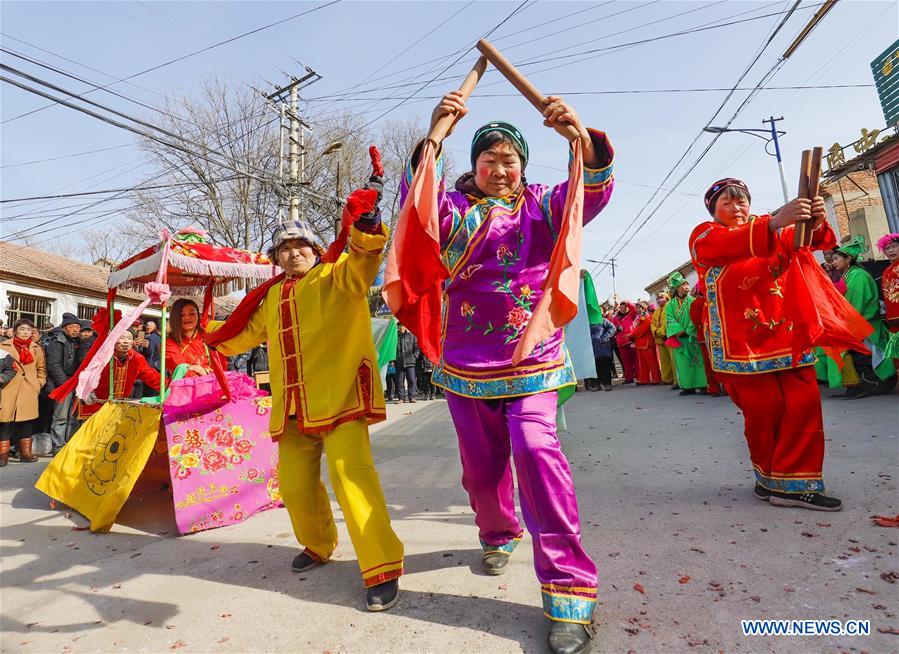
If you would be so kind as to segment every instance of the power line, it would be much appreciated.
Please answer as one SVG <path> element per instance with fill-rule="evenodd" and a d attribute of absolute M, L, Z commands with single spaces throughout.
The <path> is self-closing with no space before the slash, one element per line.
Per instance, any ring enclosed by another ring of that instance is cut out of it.
<path fill-rule="evenodd" d="M 732 87 L 703 87 L 698 88 L 680 88 L 599 90 L 591 91 L 547 91 L 547 95 L 582 96 L 607 95 L 671 94 L 698 93 L 732 91 Z M 860 88 L 874 88 L 875 84 L 865 83 L 851 84 L 798 85 L 786 86 L 769 86 L 762 90 L 768 91 L 789 90 L 833 89 Z M 470 98 L 486 98 L 519 97 L 521 93 L 513 92 L 507 93 L 473 93 Z M 367 98 L 368 100 L 399 100 L 403 96 L 383 96 L 385 97 Z M 425 100 L 441 99 L 443 95 L 430 95 L 426 96 L 418 96 L 418 99 Z M 333 102 L 366 100 L 366 98 L 354 98 L 350 97 L 331 101 Z M 755 87 L 737 87 L 735 91 L 750 91 Z"/>
<path fill-rule="evenodd" d="M 53 84 L 4 64 L 0 64 L 0 69 L 5 70 L 51 89 L 65 94 L 71 97 L 76 97 L 91 105 L 135 123 L 153 130 L 198 148 L 222 159 L 225 163 L 214 161 L 208 157 L 197 153 L 180 144 L 167 141 L 150 133 L 112 119 L 49 94 L 6 77 L 0 76 L 0 80 L 4 81 L 20 88 L 91 116 L 115 126 L 137 134 L 171 148 L 181 151 L 185 153 L 231 169 L 240 174 L 265 182 L 273 181 L 259 176 L 247 170 L 242 170 L 234 160 L 224 154 L 172 132 L 101 104 L 84 98 Z"/>
<path fill-rule="evenodd" d="M 246 32 L 172 59 L 120 79 L 107 85 L 111 86 L 117 83 L 130 80 L 179 62 L 194 56 L 233 42 L 240 39 L 285 23 L 341 2 L 341 0 L 333 0 L 319 6 L 280 20 Z M 53 106 L 59 102 L 53 103 L 19 115 L 2 122 L 4 124 L 38 112 Z"/>
<path fill-rule="evenodd" d="M 602 51 L 598 54 L 591 54 L 581 60 L 567 64 L 576 63 L 615 53 L 628 48 L 635 47 L 678 36 L 685 35 L 707 30 L 723 28 L 758 20 L 787 13 L 783 11 L 778 11 L 739 20 L 728 20 L 724 22 L 717 20 L 692 28 L 645 39 L 624 43 L 588 51 L 593 53 Z M 395 84 L 372 89 L 356 91 L 360 93 L 370 93 L 378 90 L 397 89 L 412 86 L 417 86 L 420 82 L 396 83 Z M 529 75 L 550 71 L 567 65 L 560 64 L 551 67 L 529 72 Z M 504 80 L 497 80 L 492 82 L 481 83 L 478 88 L 483 89 L 498 84 L 503 84 Z M 455 75 L 434 78 L 428 85 L 438 81 L 456 80 Z M 515 65 L 519 66 L 533 66 L 546 60 L 538 59 Z M 727 18 L 732 18 L 759 11 L 759 7 L 752 10 L 741 12 Z M 321 96 L 309 100 L 328 99 L 334 96 Z M 487 75 L 495 73 L 494 69 L 488 69 Z M 572 54 L 577 57 L 585 53 L 581 52 Z M 775 2 L 766 6 L 767 8 L 780 3 Z M 350 107 L 346 110 L 353 111 L 354 107 Z M 812 8 L 820 5 L 813 5 L 806 8 Z"/>
<path fill-rule="evenodd" d="M 711 124 L 725 106 L 741 83 L 758 61 L 773 39 L 787 21 L 798 6 L 801 0 L 797 0 L 793 6 L 779 22 L 773 31 L 769 34 L 735 84 L 707 122 L 705 127 Z M 656 207 L 628 238 L 628 239 L 615 253 L 617 257 L 626 245 L 659 209 L 667 198 L 671 195 L 685 177 L 691 172 L 720 136 L 720 133 L 715 135 L 709 145 L 681 179 L 669 190 Z M 608 250 L 601 258 L 605 260 L 626 236 L 628 232 L 637 222 L 658 194 L 657 190 L 643 206 Z M 698 133 L 663 179 L 659 186 L 663 187 L 690 153 L 692 149 L 704 134 L 703 127 Z M 725 126 L 729 125 L 745 104 L 743 104 Z M 758 90 L 762 84 L 758 84 L 753 89 Z M 767 79 L 767 73 L 762 79 Z"/>
<path fill-rule="evenodd" d="M 0 165 L 0 169 L 11 168 L 44 163 L 65 159 L 72 158 L 124 148 L 133 146 L 133 144 L 128 143 L 114 146 L 64 155 L 43 159 Z"/>
<path fill-rule="evenodd" d="M 127 192 L 122 192 L 86 205 L 40 224 L 23 230 L 13 235 L 6 237 L 10 240 L 31 235 L 35 230 L 60 221 L 73 215 L 82 214 L 88 210 L 101 204 L 121 199 Z M 183 173 L 182 168 L 176 165 L 172 165 L 158 174 L 131 187 L 128 192 L 138 191 L 167 175 L 179 172 Z M 254 127 L 230 139 L 227 143 L 222 144 L 226 147 L 238 141 L 251 135 L 257 131 L 264 128 L 274 121 L 270 121 Z M 70 224 L 81 224 L 98 220 L 109 213 L 87 220 Z M 51 228 L 45 231 L 53 231 L 70 225 L 68 224 Z M 159 200 L 171 198 L 175 194 L 171 194 Z M 115 211 L 127 210 L 127 208 L 119 208 Z M 239 123 L 239 119 L 232 122 Z M 305 192 L 305 188 L 300 190 Z"/>
<path fill-rule="evenodd" d="M 171 113 L 118 92 L 99 85 L 87 79 L 22 54 L 0 46 L 0 51 L 61 75 L 93 87 L 93 90 L 100 90 L 171 118 L 178 118 Z M 83 94 L 75 94 L 75 96 L 84 101 Z M 190 121 L 186 121 L 198 128 L 200 126 Z"/>
<path fill-rule="evenodd" d="M 404 104 L 422 90 L 431 84 L 437 78 L 457 63 L 470 52 L 471 48 L 462 54 L 448 66 L 435 76 L 435 78 L 425 84 L 395 105 L 374 119 L 365 124 L 361 129 L 363 130 L 387 115 Z M 480 38 L 486 38 L 493 33 L 520 11 L 530 2 L 535 0 L 525 0 L 520 4 L 509 14 L 495 26 Z"/>
<path fill-rule="evenodd" d="M 3 200 L 0 200 L 0 204 L 12 202 L 20 202 L 50 199 L 58 199 L 115 193 L 130 190 L 130 187 L 122 188 L 88 191 L 65 194 L 27 197 Z M 142 190 L 152 190 L 156 189 L 178 187 L 188 185 L 197 185 L 192 182 L 177 182 L 143 187 Z M 243 176 L 232 176 L 224 178 L 212 180 L 208 180 L 212 182 L 220 182 L 231 181 Z"/>

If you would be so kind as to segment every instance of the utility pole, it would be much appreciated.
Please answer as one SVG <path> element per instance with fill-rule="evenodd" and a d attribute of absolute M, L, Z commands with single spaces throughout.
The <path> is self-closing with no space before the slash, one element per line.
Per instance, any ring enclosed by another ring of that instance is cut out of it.
<path fill-rule="evenodd" d="M 603 265 L 609 265 L 611 269 L 612 282 L 613 286 L 613 297 L 617 297 L 616 279 L 616 275 L 615 271 L 616 267 L 616 258 L 612 257 L 609 261 L 604 261 L 591 259 L 587 259 L 587 261 L 593 263 Z"/>
<path fill-rule="evenodd" d="M 301 213 L 300 197 L 305 178 L 306 160 L 305 131 L 310 127 L 301 117 L 299 111 L 299 89 L 320 79 L 319 74 L 307 67 L 307 74 L 300 78 L 292 77 L 289 85 L 276 89 L 265 98 L 281 113 L 281 141 L 279 157 L 280 180 L 282 184 L 282 205 L 279 211 L 279 223 L 284 221 L 283 210 L 286 200 L 289 221 L 299 220 Z M 284 135 L 286 131 L 288 146 L 288 173 L 286 182 L 284 178 Z M 285 126 L 285 116 L 289 124 Z M 288 100 L 285 104 L 285 94 Z"/>
<path fill-rule="evenodd" d="M 771 136 L 775 149 L 775 154 L 779 169 L 783 195 L 785 204 L 790 200 L 788 191 L 778 138 L 779 134 L 775 124 L 785 119 L 783 117 L 775 118 L 771 115 L 768 120 L 762 120 L 763 124 L 770 124 Z"/>

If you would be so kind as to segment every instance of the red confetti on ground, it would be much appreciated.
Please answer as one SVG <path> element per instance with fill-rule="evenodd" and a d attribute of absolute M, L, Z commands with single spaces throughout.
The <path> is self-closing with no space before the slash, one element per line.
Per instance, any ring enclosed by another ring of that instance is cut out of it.
<path fill-rule="evenodd" d="M 210 548 L 210 550 L 218 550 L 220 547 L 220 545 L 216 544 L 217 545 L 212 545 Z"/>
<path fill-rule="evenodd" d="M 186 643 L 180 640 L 178 640 L 170 646 L 170 650 L 175 650 L 183 647 L 186 646 Z"/>
<path fill-rule="evenodd" d="M 864 593 L 872 595 L 878 594 L 874 591 L 867 589 L 859 587 L 857 587 L 856 590 L 858 592 Z"/>
<path fill-rule="evenodd" d="M 691 579 L 691 577 L 687 575 L 681 576 L 678 580 L 680 584 L 684 584 L 688 583 Z"/>
<path fill-rule="evenodd" d="M 895 627 L 878 627 L 877 630 L 878 632 L 888 634 L 895 635 L 899 635 L 899 630 Z"/>
<path fill-rule="evenodd" d="M 645 594 L 645 589 L 641 584 L 637 583 L 638 584 L 634 584 L 633 589 L 638 592 L 642 594 Z"/>
<path fill-rule="evenodd" d="M 854 553 L 860 553 L 861 551 L 861 549 L 855 546 L 847 548 Z"/>
<path fill-rule="evenodd" d="M 232 617 L 232 614 L 228 613 L 224 613 L 220 615 L 222 616 L 220 617 L 224 618 L 228 618 Z"/>
<path fill-rule="evenodd" d="M 882 527 L 899 528 L 899 514 L 893 516 L 885 516 L 877 515 L 871 516 L 871 520 L 877 525 Z"/>
<path fill-rule="evenodd" d="M 889 583 L 894 583 L 899 579 L 899 575 L 895 572 L 891 572 L 887 573 L 881 573 L 880 578 Z"/>

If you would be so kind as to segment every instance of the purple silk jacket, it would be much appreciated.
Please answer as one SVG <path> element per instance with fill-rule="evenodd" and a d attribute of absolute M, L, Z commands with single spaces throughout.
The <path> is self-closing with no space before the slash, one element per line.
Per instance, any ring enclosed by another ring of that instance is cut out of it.
<path fill-rule="evenodd" d="M 442 357 L 433 370 L 432 383 L 461 396 L 489 399 L 529 395 L 577 383 L 561 329 L 538 345 L 530 357 L 513 367 L 511 356 L 541 296 L 564 209 L 568 181 L 552 187 L 531 183 L 522 191 L 509 197 L 478 197 L 458 191 L 446 191 L 442 154 L 438 152 L 437 165 L 441 255 L 450 275 L 444 285 L 442 328 Z M 584 225 L 596 217 L 609 202 L 614 183 L 612 173 L 613 150 L 604 132 L 589 130 L 602 168 L 585 168 Z M 401 193 L 403 202 L 414 172 L 411 160 L 402 183 Z"/>

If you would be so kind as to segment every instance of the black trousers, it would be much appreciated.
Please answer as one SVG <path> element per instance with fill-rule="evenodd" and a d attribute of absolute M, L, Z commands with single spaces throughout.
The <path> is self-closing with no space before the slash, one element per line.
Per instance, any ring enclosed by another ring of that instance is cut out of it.
<path fill-rule="evenodd" d="M 414 365 L 409 367 L 397 368 L 397 382 L 400 399 L 404 399 L 410 401 L 414 399 L 417 389 L 416 370 Z"/>
<path fill-rule="evenodd" d="M 387 400 L 396 399 L 399 395 L 397 381 L 397 372 L 386 374 L 386 387 L 385 394 Z"/>
<path fill-rule="evenodd" d="M 432 397 L 436 395 L 437 389 L 435 385 L 431 381 L 432 375 L 432 371 L 423 371 L 422 374 L 422 383 L 424 392 L 427 396 Z"/>
<path fill-rule="evenodd" d="M 897 382 L 897 377 L 893 376 L 885 380 L 881 380 L 874 371 L 873 364 L 873 360 L 870 354 L 866 355 L 856 351 L 850 350 L 849 352 L 852 359 L 860 380 L 860 384 L 859 388 L 871 395 L 878 395 L 891 393 L 895 387 Z"/>
<path fill-rule="evenodd" d="M 611 355 L 595 356 L 595 361 L 597 373 L 600 385 L 604 387 L 611 386 L 613 369 L 613 360 Z"/>
<path fill-rule="evenodd" d="M 10 422 L 0 423 L 0 441 L 10 441 L 14 444 L 24 438 L 31 438 L 35 424 L 35 419 L 30 421 Z"/>

